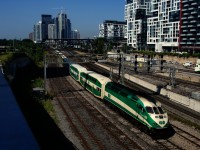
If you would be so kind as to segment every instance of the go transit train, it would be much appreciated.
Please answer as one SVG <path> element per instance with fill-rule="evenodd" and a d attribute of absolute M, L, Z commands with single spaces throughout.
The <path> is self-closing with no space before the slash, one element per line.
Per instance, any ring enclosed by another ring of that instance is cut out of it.
<path fill-rule="evenodd" d="M 69 68 L 69 72 L 72 77 L 77 81 L 85 88 L 95 96 L 101 99 L 108 101 L 138 121 L 143 124 L 145 128 L 152 132 L 152 131 L 156 131 L 158 129 L 166 129 L 170 126 L 167 113 L 162 109 L 161 104 L 161 103 L 151 98 L 146 98 L 142 96 L 136 95 L 135 96 L 134 91 L 129 88 L 117 83 L 113 82 L 108 78 L 104 76 L 93 71 L 89 71 L 84 67 L 80 65 L 76 64 L 70 64 Z"/>

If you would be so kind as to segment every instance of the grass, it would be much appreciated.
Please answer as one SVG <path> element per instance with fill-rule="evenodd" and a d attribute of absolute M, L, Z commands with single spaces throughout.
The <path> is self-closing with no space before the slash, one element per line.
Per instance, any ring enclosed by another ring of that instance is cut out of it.
<path fill-rule="evenodd" d="M 55 110 L 51 101 L 52 101 L 53 97 L 51 94 L 47 94 L 44 98 L 44 94 L 37 94 L 39 95 L 35 95 L 34 98 L 37 102 L 39 102 L 48 113 L 52 119 L 53 119 L 56 124 L 60 123 L 59 122 L 56 115 Z M 38 87 L 43 88 L 44 86 L 44 80 L 42 78 L 38 78 L 34 80 L 32 84 L 32 87 Z"/>

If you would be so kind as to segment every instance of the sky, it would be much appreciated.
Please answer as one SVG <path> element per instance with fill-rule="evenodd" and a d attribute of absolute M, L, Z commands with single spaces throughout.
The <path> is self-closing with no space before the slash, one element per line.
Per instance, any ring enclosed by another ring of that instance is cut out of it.
<path fill-rule="evenodd" d="M 56 17 L 59 12 L 63 9 L 66 12 L 67 16 L 71 21 L 72 29 L 76 29 L 80 31 L 81 38 L 93 38 L 94 36 L 98 36 L 99 30 L 99 24 L 103 23 L 104 20 L 111 20 L 124 21 L 124 14 L 125 0 L 2 0 L 0 6 L 0 39 L 23 39 L 28 38 L 29 33 L 33 31 L 33 27 L 37 22 L 41 20 L 41 14 L 49 14 L 53 16 L 51 17 Z"/>

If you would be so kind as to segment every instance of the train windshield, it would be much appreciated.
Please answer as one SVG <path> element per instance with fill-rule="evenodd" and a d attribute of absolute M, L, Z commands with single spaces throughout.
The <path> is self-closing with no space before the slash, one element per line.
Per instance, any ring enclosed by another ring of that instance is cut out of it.
<path fill-rule="evenodd" d="M 158 107 L 158 109 L 160 113 L 160 114 L 164 114 L 165 113 L 163 109 L 160 107 Z"/>
<path fill-rule="evenodd" d="M 152 108 L 153 107 L 146 107 L 146 111 L 151 114 L 155 113 L 154 112 Z"/>
<path fill-rule="evenodd" d="M 153 107 L 153 109 L 155 113 L 155 114 L 159 114 L 159 112 L 157 108 L 158 107 Z"/>

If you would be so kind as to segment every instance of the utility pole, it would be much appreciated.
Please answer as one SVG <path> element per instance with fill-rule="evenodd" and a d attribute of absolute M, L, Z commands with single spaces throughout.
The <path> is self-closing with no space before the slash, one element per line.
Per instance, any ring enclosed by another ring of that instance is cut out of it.
<path fill-rule="evenodd" d="M 44 53 L 44 94 L 46 95 L 47 94 L 46 83 L 46 55 Z"/>
<path fill-rule="evenodd" d="M 170 70 L 169 75 L 170 81 L 169 85 L 173 87 L 174 89 L 175 85 L 175 72 L 176 70 L 174 66 L 171 66 L 169 72 Z"/>

